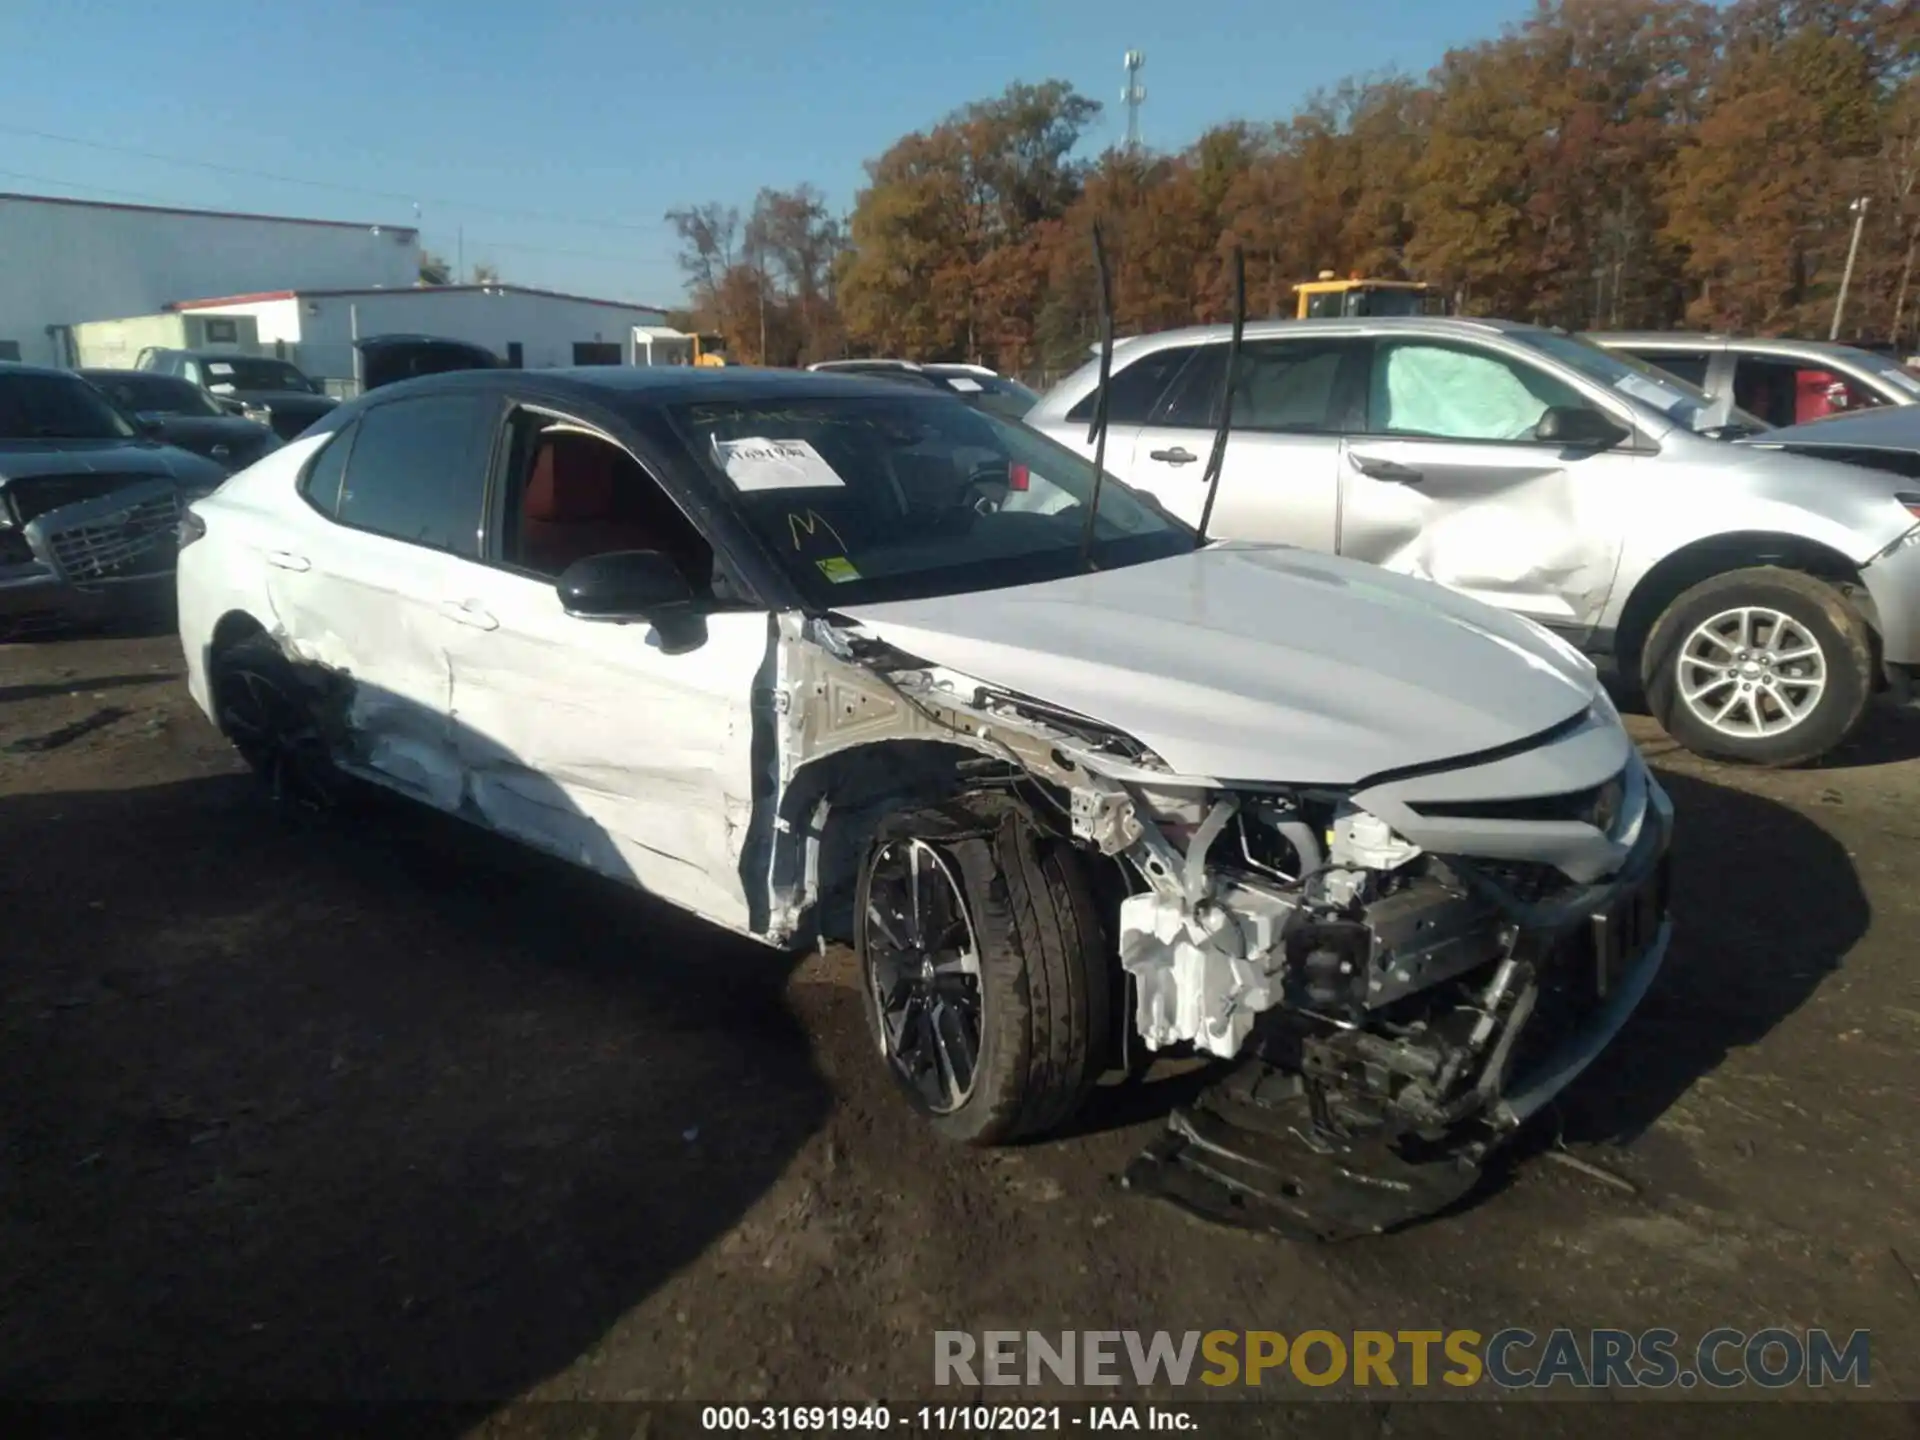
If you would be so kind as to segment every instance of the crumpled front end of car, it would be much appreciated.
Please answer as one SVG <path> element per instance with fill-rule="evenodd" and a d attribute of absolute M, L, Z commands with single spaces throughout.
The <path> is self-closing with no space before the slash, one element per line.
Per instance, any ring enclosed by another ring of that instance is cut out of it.
<path fill-rule="evenodd" d="M 1352 792 L 1270 787 L 1197 791 L 1132 786 L 1135 867 L 1147 883 L 1120 905 L 1120 957 L 1135 986 L 1137 1031 L 1150 1048 L 1184 1044 L 1225 1059 L 1281 1040 L 1345 1123 L 1435 1133 L 1476 1117 L 1504 1129 L 1528 1117 L 1599 1052 L 1664 957 L 1670 802 L 1605 703 L 1512 754 L 1369 783 Z"/>
<path fill-rule="evenodd" d="M 983 757 L 967 784 L 1002 784 L 1044 809 L 1059 834 L 1124 877 L 1111 923 L 1130 998 L 1129 1043 L 1235 1061 L 1229 1077 L 1182 1113 L 1129 1172 L 1128 1182 L 1217 1217 L 1320 1238 L 1381 1231 L 1442 1207 L 1474 1184 L 1481 1162 L 1603 1052 L 1649 987 L 1666 954 L 1671 804 L 1603 694 L 1551 729 L 1492 751 L 1334 786 L 1177 775 L 1132 736 L 844 634 L 819 631 L 842 658 L 809 652 L 823 670 L 794 678 L 788 723 L 822 753 L 835 723 L 855 727 L 862 742 L 886 735 L 962 745 Z M 816 854 L 804 868 L 809 897 L 826 870 Z"/>
<path fill-rule="evenodd" d="M 1605 1050 L 1650 986 L 1667 952 L 1671 803 L 1603 700 L 1575 721 L 1508 754 L 1371 782 L 1351 792 L 1274 788 L 1188 792 L 1132 786 L 1139 836 L 1128 848 L 1146 885 L 1119 905 L 1119 952 L 1135 998 L 1135 1031 L 1152 1050 L 1183 1045 L 1239 1064 L 1133 1164 L 1128 1183 L 1222 1220 L 1323 1239 L 1385 1230 L 1453 1203 L 1477 1183 L 1481 1162 Z"/>

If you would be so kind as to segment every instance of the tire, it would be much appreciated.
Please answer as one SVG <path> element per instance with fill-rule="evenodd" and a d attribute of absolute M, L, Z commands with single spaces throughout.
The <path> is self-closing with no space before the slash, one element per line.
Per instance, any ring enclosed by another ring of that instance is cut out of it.
<path fill-rule="evenodd" d="M 1753 567 L 1713 576 L 1679 595 L 1654 624 L 1642 655 L 1641 674 L 1649 709 L 1672 737 L 1692 752 L 1720 760 L 1783 768 L 1815 761 L 1855 735 L 1864 719 L 1873 690 L 1874 641 L 1865 618 L 1837 587 L 1804 573 L 1775 567 Z M 1735 707 L 1718 726 L 1711 721 L 1724 703 Z M 1741 611 L 1766 612 L 1741 619 Z"/>
<path fill-rule="evenodd" d="M 855 938 L 867 1016 L 880 1057 L 912 1105 L 945 1138 L 974 1146 L 1000 1144 L 1052 1130 L 1074 1114 L 1103 1071 L 1112 1031 L 1113 987 L 1105 934 L 1078 854 L 1069 844 L 1042 834 L 1022 806 L 999 796 L 967 796 L 947 804 L 892 816 L 880 826 L 863 860 L 858 883 Z M 917 1063 L 889 1035 L 918 1023 L 922 1040 L 964 1008 L 967 975 L 955 945 L 970 940 L 975 963 L 977 1045 L 965 1091 L 955 1084 L 960 1066 Z M 936 877 L 922 893 L 923 937 L 901 933 L 912 927 L 896 883 L 903 853 L 916 850 L 923 876 L 933 865 Z M 920 1005 L 919 1020 L 902 1026 L 901 983 L 962 997 L 959 1005 Z M 935 896 L 941 887 L 955 896 L 966 926 L 946 936 L 930 932 L 943 923 Z M 909 955 L 928 952 L 947 974 L 903 977 L 901 940 Z"/>
<path fill-rule="evenodd" d="M 212 660 L 211 689 L 219 725 L 275 805 L 290 814 L 312 817 L 332 814 L 342 804 L 345 783 L 317 722 L 312 689 L 296 667 L 267 635 L 257 634 L 221 649 Z"/>

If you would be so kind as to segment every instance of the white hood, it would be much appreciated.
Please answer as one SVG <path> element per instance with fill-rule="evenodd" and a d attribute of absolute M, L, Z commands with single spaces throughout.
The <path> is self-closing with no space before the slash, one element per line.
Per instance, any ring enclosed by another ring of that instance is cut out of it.
<path fill-rule="evenodd" d="M 925 600 L 850 607 L 843 612 L 900 651 L 1102 722 L 1137 739 L 1181 774 L 1229 780 L 1348 785 L 1389 770 L 1476 754 L 1524 739 L 1584 711 L 1599 691 L 1591 664 L 1531 623 L 1441 587 L 1354 562 L 1291 548 L 1223 544 L 1159 562 L 1032 585 Z"/>

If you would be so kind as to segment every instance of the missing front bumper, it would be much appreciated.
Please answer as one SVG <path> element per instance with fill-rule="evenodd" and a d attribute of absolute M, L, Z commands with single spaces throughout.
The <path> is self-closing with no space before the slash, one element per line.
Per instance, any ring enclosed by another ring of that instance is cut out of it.
<path fill-rule="evenodd" d="M 1384 1233 L 1432 1216 L 1464 1200 L 1479 1182 L 1485 1157 L 1566 1088 L 1608 1048 L 1647 992 L 1665 961 L 1673 930 L 1667 911 L 1669 863 L 1665 825 L 1646 844 L 1604 913 L 1593 916 L 1585 943 L 1561 957 L 1564 971 L 1584 975 L 1597 994 L 1574 1025 L 1516 1065 L 1492 1100 L 1447 1143 L 1415 1142 L 1381 1136 L 1339 1140 L 1317 1125 L 1306 1082 L 1253 1056 L 1169 1120 L 1168 1129 L 1132 1162 L 1121 1180 L 1127 1189 L 1166 1201 L 1204 1219 L 1296 1239 L 1326 1242 Z M 1636 937 L 1637 948 L 1610 966 L 1605 950 L 1610 934 L 1618 936 L 1622 916 L 1641 910 L 1651 937 Z M 1523 1036 L 1534 1019 L 1519 1023 Z"/>

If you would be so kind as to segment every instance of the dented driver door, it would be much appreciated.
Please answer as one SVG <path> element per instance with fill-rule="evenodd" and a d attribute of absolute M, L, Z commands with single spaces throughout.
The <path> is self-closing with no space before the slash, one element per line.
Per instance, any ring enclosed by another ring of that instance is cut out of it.
<path fill-rule="evenodd" d="M 1377 344 L 1363 432 L 1345 437 L 1340 454 L 1339 554 L 1436 582 L 1573 634 L 1596 627 L 1606 607 L 1637 485 L 1651 480 L 1650 467 L 1630 451 L 1595 451 L 1536 441 L 1531 435 L 1545 409 L 1554 405 L 1593 407 L 1579 392 L 1545 371 L 1492 350 L 1424 339 Z"/>
<path fill-rule="evenodd" d="M 708 615 L 701 643 L 671 654 L 652 625 L 588 620 L 567 614 L 552 581 L 497 568 L 477 568 L 468 589 L 490 628 L 467 630 L 454 647 L 453 733 L 466 774 L 467 803 L 490 828 L 654 894 L 732 930 L 750 932 L 750 912 L 741 870 L 753 795 L 753 690 L 770 654 L 770 620 L 764 612 L 730 612 Z"/>

